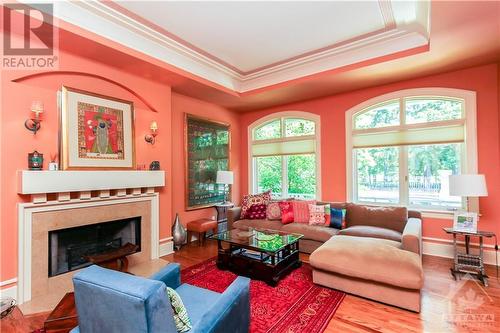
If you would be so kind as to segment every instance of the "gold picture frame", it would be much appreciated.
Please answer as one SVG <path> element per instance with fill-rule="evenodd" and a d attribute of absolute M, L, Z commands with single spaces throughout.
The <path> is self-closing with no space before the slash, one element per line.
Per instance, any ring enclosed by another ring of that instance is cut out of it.
<path fill-rule="evenodd" d="M 185 168 L 185 210 L 188 211 L 212 207 L 218 203 L 223 202 L 223 196 L 219 194 L 220 198 L 216 195 L 206 200 L 200 200 L 202 201 L 208 201 L 204 203 L 194 203 L 195 199 L 192 198 L 193 190 L 190 179 L 193 180 L 193 176 L 190 171 L 194 168 L 192 166 L 193 160 L 190 156 L 190 146 L 192 143 L 192 137 L 190 137 L 189 130 L 190 121 L 204 123 L 208 126 L 219 127 L 227 132 L 227 149 L 226 153 L 227 165 L 225 169 L 230 170 L 231 166 L 231 125 L 225 122 L 213 120 L 209 118 L 201 117 L 193 114 L 185 113 L 184 118 L 184 148 L 185 162 L 184 160 Z M 212 183 L 214 188 L 221 185 L 215 184 L 216 170 L 211 170 Z M 230 198 L 232 190 L 230 187 L 228 194 Z"/>
<path fill-rule="evenodd" d="M 133 102 L 78 89 L 62 86 L 59 98 L 60 105 L 59 120 L 60 127 L 59 134 L 59 163 L 60 170 L 107 170 L 118 169 L 127 170 L 134 169 L 135 165 L 134 113 Z"/>

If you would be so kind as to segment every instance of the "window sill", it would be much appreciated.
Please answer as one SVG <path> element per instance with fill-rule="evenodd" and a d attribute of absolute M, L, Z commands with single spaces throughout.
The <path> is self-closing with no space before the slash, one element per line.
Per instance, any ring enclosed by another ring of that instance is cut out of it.
<path fill-rule="evenodd" d="M 433 218 L 442 219 L 453 220 L 454 216 L 454 212 L 453 211 L 439 210 L 420 210 L 421 213 L 423 218 Z M 418 210 L 418 207 L 413 209 Z"/>

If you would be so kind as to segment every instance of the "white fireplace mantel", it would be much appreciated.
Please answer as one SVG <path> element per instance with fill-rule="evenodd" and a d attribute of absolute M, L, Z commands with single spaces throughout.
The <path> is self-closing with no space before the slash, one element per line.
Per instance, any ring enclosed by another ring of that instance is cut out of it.
<path fill-rule="evenodd" d="M 112 210 L 120 204 L 134 204 L 144 202 L 148 202 L 150 206 L 150 243 L 151 259 L 156 259 L 160 256 L 171 252 L 173 244 L 169 238 L 160 245 L 159 232 L 159 194 L 154 189 L 165 186 L 165 171 L 124 171 L 106 170 L 72 171 L 35 171 L 21 170 L 17 172 L 18 182 L 18 194 L 31 195 L 31 202 L 18 203 L 18 256 L 18 272 L 16 294 L 19 304 L 31 300 L 32 262 L 32 239 L 33 217 L 37 214 L 64 211 L 70 209 L 88 209 L 99 207 Z"/>
<path fill-rule="evenodd" d="M 165 171 L 112 171 L 108 170 L 98 171 L 40 171 L 20 170 L 18 173 L 18 194 L 25 194 L 56 193 L 67 192 L 88 191 L 135 188 L 161 187 L 165 185 Z"/>

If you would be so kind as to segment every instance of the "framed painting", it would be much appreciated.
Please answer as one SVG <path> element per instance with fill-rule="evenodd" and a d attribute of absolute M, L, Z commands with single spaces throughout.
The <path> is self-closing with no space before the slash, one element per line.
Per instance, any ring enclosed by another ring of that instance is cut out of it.
<path fill-rule="evenodd" d="M 478 214 L 474 212 L 470 212 L 456 211 L 454 214 L 454 220 L 453 229 L 456 231 L 460 231 L 472 233 L 476 233 L 477 231 L 477 226 Z"/>
<path fill-rule="evenodd" d="M 217 171 L 222 170 L 229 170 L 230 164 L 230 125 L 228 124 L 198 117 L 190 114 L 185 114 L 185 160 L 186 168 L 185 172 L 186 210 L 191 210 L 209 207 L 224 201 L 226 189 L 223 184 L 217 184 L 216 179 Z"/>
<path fill-rule="evenodd" d="M 134 111 L 132 102 L 63 86 L 60 95 L 60 125 L 59 146 L 60 170 L 79 169 L 133 169 L 135 164 L 134 131 Z"/>

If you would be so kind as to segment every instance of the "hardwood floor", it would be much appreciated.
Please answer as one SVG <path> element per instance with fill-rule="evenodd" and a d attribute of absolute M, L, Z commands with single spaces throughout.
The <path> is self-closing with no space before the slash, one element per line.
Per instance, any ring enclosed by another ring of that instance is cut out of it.
<path fill-rule="evenodd" d="M 424 256 L 423 263 L 425 275 L 425 282 L 422 298 L 422 311 L 418 314 L 351 295 L 347 295 L 325 331 L 326 333 L 351 332 L 398 332 L 500 332 L 500 284 L 496 277 L 495 267 L 488 267 L 487 272 L 490 277 L 489 285 L 486 289 L 480 284 L 468 279 L 454 281 L 449 271 L 452 261 L 448 259 L 428 256 Z M 194 243 L 184 247 L 174 254 L 161 258 L 180 263 L 183 269 L 217 255 L 216 243 L 208 240 L 203 248 Z M 301 254 L 301 258 L 304 262 L 308 262 L 309 255 Z"/>
<path fill-rule="evenodd" d="M 435 333 L 454 332 L 500 332 L 500 284 L 496 277 L 495 267 L 488 267 L 487 272 L 490 277 L 490 285 L 486 288 L 471 280 L 454 281 L 448 271 L 452 260 L 443 258 L 424 256 L 423 263 L 425 275 L 425 282 L 422 299 L 422 311 L 418 314 L 358 297 L 348 294 L 324 332 L 329 333 L 400 332 L 431 332 Z M 196 242 L 185 246 L 179 252 L 161 258 L 166 260 L 180 263 L 183 269 L 215 256 L 217 252 L 216 242 L 208 240 L 203 247 L 198 247 Z M 30 332 L 34 329 L 42 327 L 42 323 L 48 313 L 26 316 L 17 311 L 15 315 L 9 319 L 10 325 L 4 318 L 0 323 L 0 332 Z M 308 262 L 309 256 L 301 253 L 301 261 Z"/>

